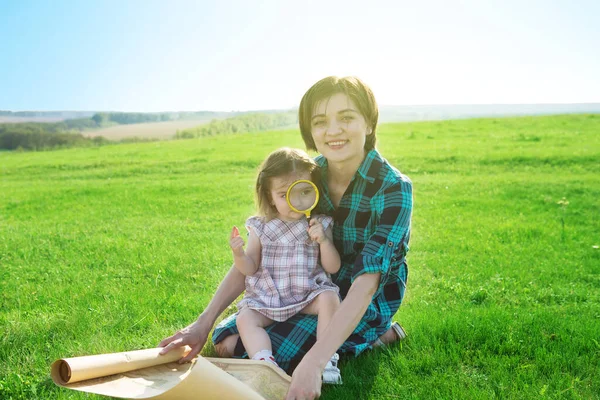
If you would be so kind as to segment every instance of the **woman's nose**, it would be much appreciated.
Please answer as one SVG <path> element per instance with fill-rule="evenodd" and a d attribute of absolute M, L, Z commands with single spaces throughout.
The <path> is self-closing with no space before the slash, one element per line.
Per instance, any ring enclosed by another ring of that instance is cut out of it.
<path fill-rule="evenodd" d="M 334 120 L 330 122 L 329 123 L 327 127 L 327 134 L 332 135 L 333 135 L 337 134 L 341 132 L 341 124 L 340 124 L 336 121 Z"/>

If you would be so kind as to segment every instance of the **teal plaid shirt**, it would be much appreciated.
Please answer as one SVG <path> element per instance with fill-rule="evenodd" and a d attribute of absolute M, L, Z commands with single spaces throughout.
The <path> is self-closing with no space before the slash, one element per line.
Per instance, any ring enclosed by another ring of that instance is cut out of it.
<path fill-rule="evenodd" d="M 340 288 L 340 294 L 344 299 L 354 279 L 365 273 L 382 273 L 378 289 L 360 322 L 352 334 L 340 348 L 338 352 L 357 355 L 369 348 L 374 341 L 389 329 L 392 318 L 400 306 L 405 292 L 408 272 L 405 256 L 408 250 L 412 209 L 412 182 L 387 162 L 376 150 L 371 150 L 366 156 L 336 209 L 332 203 L 327 186 L 323 184 L 317 212 L 333 216 L 334 220 L 333 236 L 336 247 L 341 257 L 342 264 L 339 272 L 332 276 L 333 280 Z M 266 328 L 272 343 L 273 353 L 278 364 L 290 373 L 316 340 L 317 317 L 313 315 L 297 314 L 287 320 L 272 324 Z M 218 343 L 228 336 L 237 333 L 236 314 L 222 321 L 213 332 L 213 343 Z M 323 183 L 327 182 L 327 160 L 320 156 L 315 159 L 321 168 Z M 236 357 L 247 357 L 242 341 L 238 340 L 235 352 Z"/>
<path fill-rule="evenodd" d="M 356 330 L 370 343 L 389 328 L 389 322 L 399 307 L 406 287 L 407 269 L 405 257 L 409 247 L 412 207 L 412 184 L 409 178 L 402 174 L 385 160 L 377 150 L 371 150 L 366 156 L 343 196 L 337 208 L 332 203 L 327 185 L 322 184 L 319 206 L 319 213 L 332 215 L 334 219 L 333 237 L 337 249 L 341 256 L 342 264 L 339 272 L 331 277 L 340 288 L 341 297 L 345 297 L 354 279 L 365 273 L 381 273 L 380 284 L 372 302 Z M 327 161 L 322 155 L 315 159 L 321 169 L 322 182 L 326 183 L 328 174 Z M 386 328 L 379 328 L 380 321 L 385 323 Z M 378 329 L 369 329 L 374 323 L 378 325 Z"/>

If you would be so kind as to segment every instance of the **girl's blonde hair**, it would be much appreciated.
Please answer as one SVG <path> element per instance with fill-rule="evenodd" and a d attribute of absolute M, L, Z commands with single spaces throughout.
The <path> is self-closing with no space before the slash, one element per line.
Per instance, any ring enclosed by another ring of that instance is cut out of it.
<path fill-rule="evenodd" d="M 272 178 L 282 177 L 294 173 L 299 173 L 306 172 L 310 173 L 312 181 L 319 187 L 319 168 L 315 161 L 303 150 L 285 147 L 276 150 L 269 155 L 263 162 L 260 167 L 256 183 L 256 189 L 255 193 L 256 197 L 257 213 L 268 221 L 274 219 L 277 215 L 277 210 L 273 203 L 271 196 L 272 182 Z"/>

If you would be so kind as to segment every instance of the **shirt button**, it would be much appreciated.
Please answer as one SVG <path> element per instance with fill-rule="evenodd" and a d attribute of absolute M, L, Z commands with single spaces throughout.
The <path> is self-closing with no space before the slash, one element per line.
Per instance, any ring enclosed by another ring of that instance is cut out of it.
<path fill-rule="evenodd" d="M 394 243 L 393 245 L 393 242 L 389 241 L 391 242 L 388 242 L 388 246 L 390 247 L 393 247 Z"/>

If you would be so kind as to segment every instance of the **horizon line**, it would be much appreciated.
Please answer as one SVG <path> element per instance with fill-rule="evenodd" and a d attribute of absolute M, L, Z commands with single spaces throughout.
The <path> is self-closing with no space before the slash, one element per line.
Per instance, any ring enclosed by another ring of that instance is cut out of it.
<path fill-rule="evenodd" d="M 18 110 L 0 109 L 0 112 L 9 112 L 13 113 L 30 112 L 41 112 L 45 113 L 60 112 L 95 113 L 138 113 L 149 114 L 172 113 L 197 113 L 201 112 L 222 113 L 245 113 L 267 111 L 294 111 L 298 109 L 298 105 L 291 108 L 271 108 L 257 109 L 235 110 L 226 111 L 224 110 L 175 110 L 149 111 L 132 111 L 110 110 L 97 110 L 57 109 L 26 109 Z M 381 104 L 377 108 L 388 107 L 433 107 L 464 106 L 531 106 L 553 106 L 567 105 L 571 106 L 576 105 L 595 105 L 600 106 L 600 101 L 596 102 L 572 102 L 550 103 L 441 103 L 423 104 Z"/>

